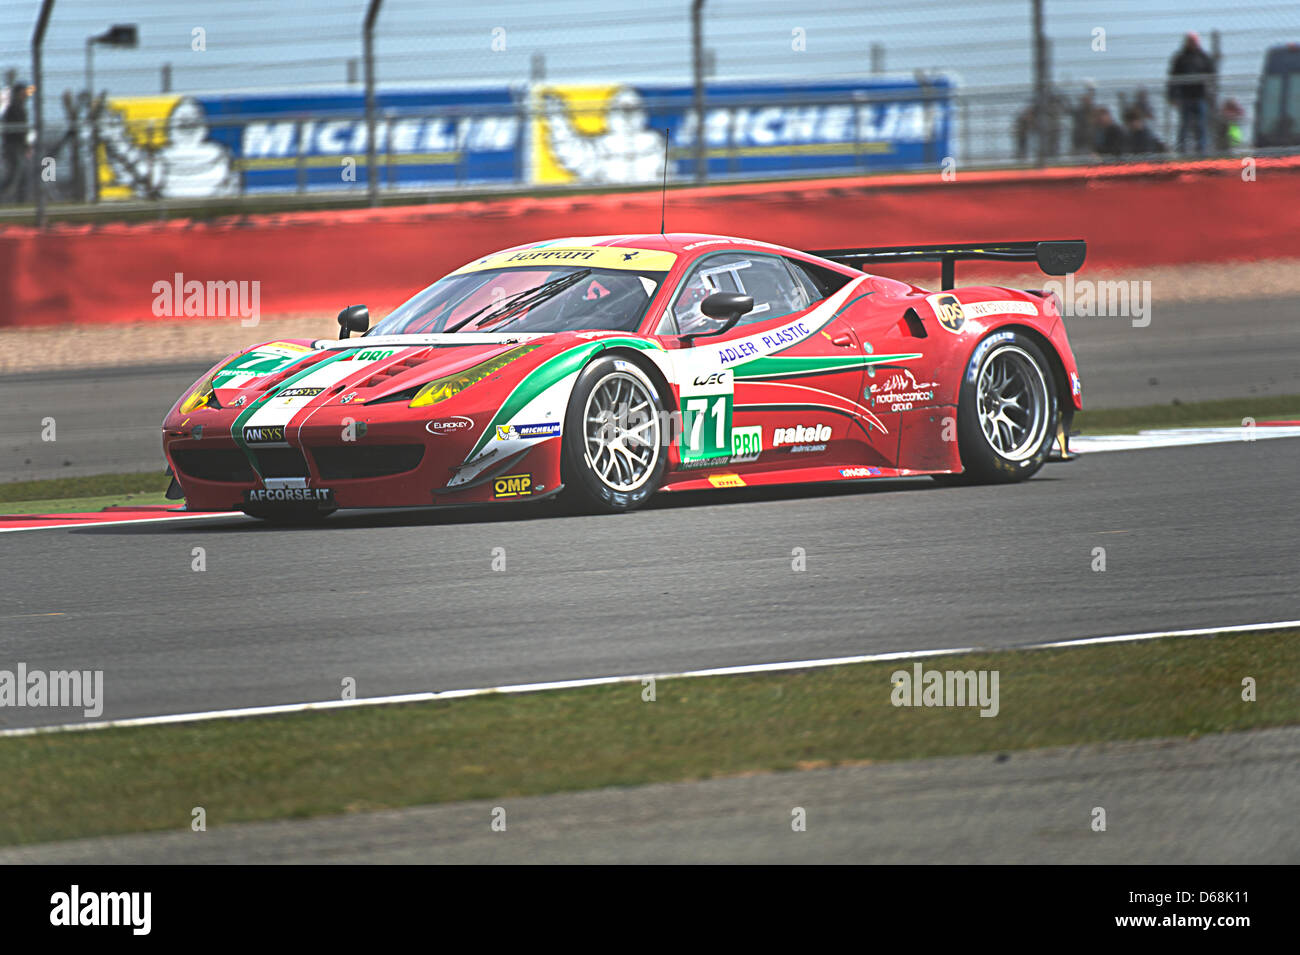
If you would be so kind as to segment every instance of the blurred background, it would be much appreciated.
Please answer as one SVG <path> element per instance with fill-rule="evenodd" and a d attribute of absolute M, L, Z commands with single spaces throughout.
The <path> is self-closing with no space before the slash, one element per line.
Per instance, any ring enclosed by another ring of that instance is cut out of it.
<path fill-rule="evenodd" d="M 32 54 L 42 0 L 12 0 L 0 9 L 3 139 L 0 173 L 0 214 L 21 222 L 46 202 L 54 215 L 96 205 L 180 207 L 369 201 L 456 189 L 499 192 L 653 184 L 663 175 L 680 183 L 931 169 L 944 163 L 963 169 L 1111 162 L 1295 150 L 1300 139 L 1300 6 L 1287 0 L 1179 0 L 1068 2 L 1061 0 L 917 0 L 907 5 L 834 1 L 804 10 L 782 0 L 685 0 L 653 9 L 615 8 L 574 0 L 437 5 L 411 0 L 227 0 L 181 5 L 161 0 L 62 0 L 50 5 L 37 65 Z M 41 168 L 35 157 L 53 157 L 53 170 Z"/>

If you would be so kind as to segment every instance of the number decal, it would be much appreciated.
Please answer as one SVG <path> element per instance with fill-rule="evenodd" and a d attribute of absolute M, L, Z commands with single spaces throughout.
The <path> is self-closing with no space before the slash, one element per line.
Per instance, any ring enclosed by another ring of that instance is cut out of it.
<path fill-rule="evenodd" d="M 733 396 L 728 394 L 698 396 L 683 401 L 683 411 L 681 457 L 683 463 L 708 461 L 714 459 L 728 459 L 732 453 L 731 427 L 733 404 Z M 707 419 L 712 419 L 711 425 L 706 428 Z"/>

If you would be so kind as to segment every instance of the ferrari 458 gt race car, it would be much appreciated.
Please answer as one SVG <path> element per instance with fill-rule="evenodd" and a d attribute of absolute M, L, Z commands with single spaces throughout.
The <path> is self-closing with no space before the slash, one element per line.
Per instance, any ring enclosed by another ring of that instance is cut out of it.
<path fill-rule="evenodd" d="M 271 341 L 222 360 L 176 402 L 164 421 L 164 450 L 175 479 L 171 493 L 193 511 L 242 509 L 255 516 L 313 518 L 339 508 L 422 506 L 537 500 L 562 493 L 588 510 L 623 511 L 642 505 L 654 492 L 927 475 L 986 482 L 1024 481 L 1050 458 L 1070 459 L 1067 434 L 1082 397 L 1079 376 L 1053 294 L 989 286 L 953 288 L 954 263 L 965 258 L 1034 261 L 1050 275 L 1076 271 L 1086 254 L 1082 240 L 802 251 L 744 239 L 694 234 L 567 238 L 523 246 L 478 258 L 420 292 L 372 327 L 364 305 L 342 310 L 339 339 Z M 941 262 L 943 290 L 932 291 L 862 271 L 866 265 Z"/>

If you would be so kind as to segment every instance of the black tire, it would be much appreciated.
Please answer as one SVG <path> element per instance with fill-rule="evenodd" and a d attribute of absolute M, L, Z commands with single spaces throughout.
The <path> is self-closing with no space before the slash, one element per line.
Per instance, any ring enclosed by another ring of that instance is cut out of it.
<path fill-rule="evenodd" d="M 664 439 L 667 422 L 664 399 L 654 379 L 637 362 L 608 355 L 592 361 L 577 378 L 566 413 L 562 457 L 562 471 L 567 501 L 572 509 L 586 512 L 611 513 L 629 511 L 643 505 L 660 485 L 666 468 L 667 448 Z M 587 421 L 589 410 L 598 411 L 609 397 L 617 405 L 619 394 L 626 394 L 632 401 L 622 400 L 623 407 L 639 407 L 647 397 L 649 407 L 598 426 Z M 629 430 L 640 435 L 653 434 L 648 447 L 631 446 L 625 455 L 616 452 Z M 593 445 L 598 459 L 591 458 Z M 644 456 L 644 467 L 636 462 Z M 608 433 L 612 441 L 602 441 Z M 598 433 L 589 433 L 589 426 Z"/>
<path fill-rule="evenodd" d="M 957 414 L 957 435 L 964 472 L 960 479 L 965 483 L 1011 483 L 1027 480 L 1037 472 L 1047 460 L 1057 430 L 1058 400 L 1052 368 L 1039 346 L 1026 335 L 1010 330 L 992 333 L 975 347 L 963 376 Z M 1017 398 L 1016 404 L 1005 400 L 1009 397 Z"/>

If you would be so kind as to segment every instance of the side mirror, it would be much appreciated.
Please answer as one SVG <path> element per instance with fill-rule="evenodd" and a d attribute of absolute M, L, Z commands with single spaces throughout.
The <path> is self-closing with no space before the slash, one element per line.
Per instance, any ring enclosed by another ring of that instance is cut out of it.
<path fill-rule="evenodd" d="M 722 334 L 734 327 L 741 317 L 752 310 L 754 304 L 752 296 L 731 292 L 715 292 L 703 300 L 700 304 L 701 313 L 711 318 L 719 319 L 721 324 L 715 328 L 682 336 L 685 340 Z"/>
<path fill-rule="evenodd" d="M 365 305 L 352 305 L 340 311 L 337 318 L 340 329 L 340 339 L 348 339 L 352 332 L 365 333 L 369 328 L 370 320 L 368 310 Z"/>

